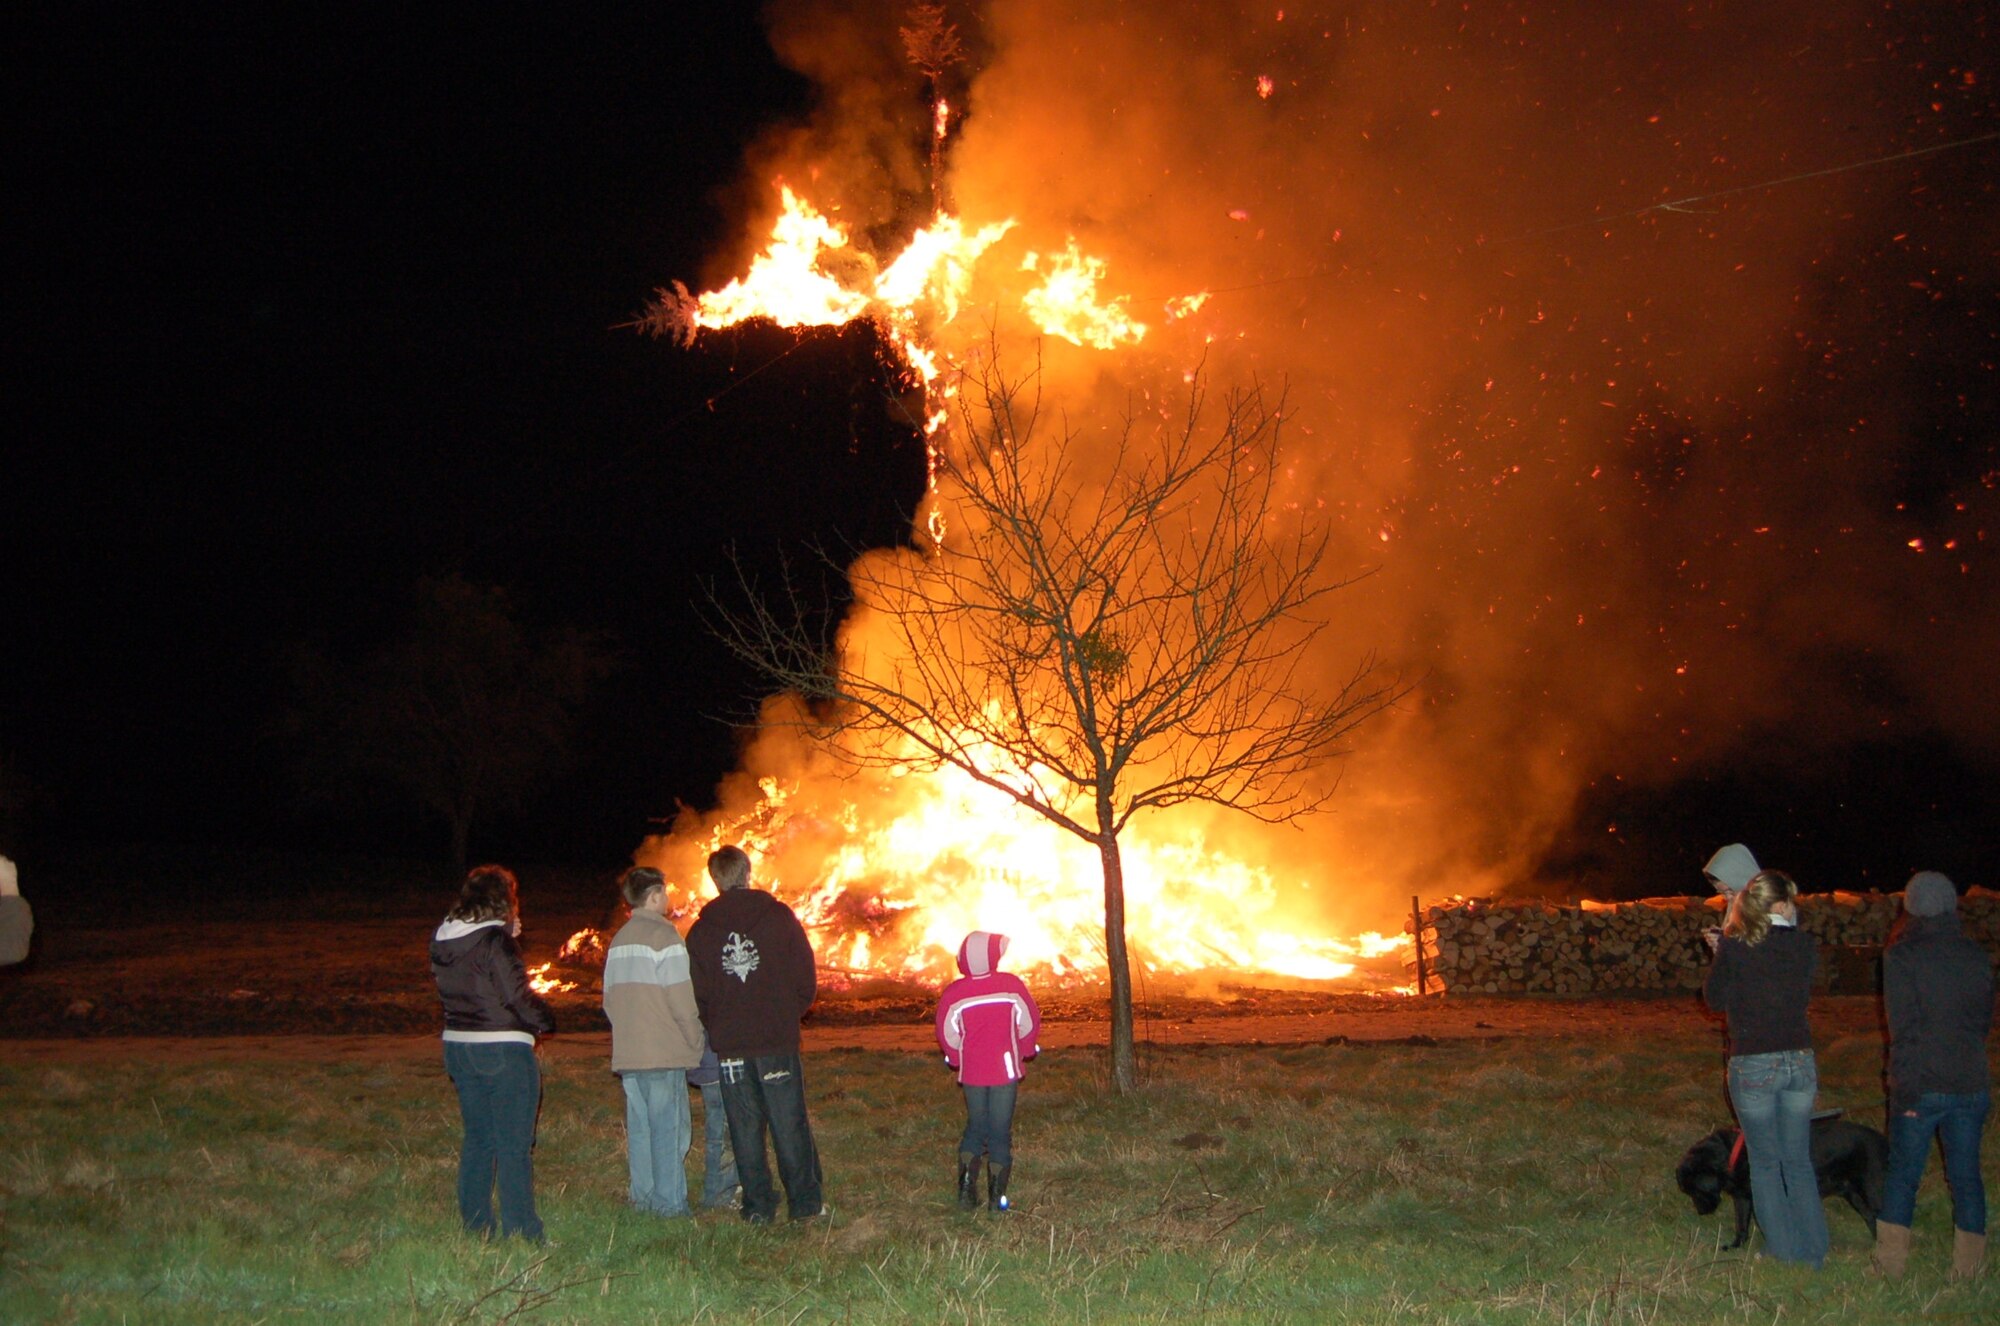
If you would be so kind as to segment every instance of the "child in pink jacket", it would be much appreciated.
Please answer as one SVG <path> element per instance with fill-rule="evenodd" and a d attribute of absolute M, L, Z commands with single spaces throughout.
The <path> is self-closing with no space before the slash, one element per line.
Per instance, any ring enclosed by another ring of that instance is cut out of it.
<path fill-rule="evenodd" d="M 936 1032 L 947 1063 L 957 1071 L 967 1106 L 967 1124 L 958 1148 L 958 1205 L 969 1212 L 978 1206 L 978 1173 L 982 1157 L 987 1161 L 989 1210 L 998 1215 L 1010 1209 L 1006 1193 L 1011 1169 L 1011 1129 L 1019 1081 L 1023 1077 L 1025 1060 L 1037 1054 L 1039 1008 L 1019 977 L 996 970 L 1009 941 L 1002 935 L 975 931 L 966 937 L 956 958 L 963 976 L 944 988 L 936 1014 Z"/>

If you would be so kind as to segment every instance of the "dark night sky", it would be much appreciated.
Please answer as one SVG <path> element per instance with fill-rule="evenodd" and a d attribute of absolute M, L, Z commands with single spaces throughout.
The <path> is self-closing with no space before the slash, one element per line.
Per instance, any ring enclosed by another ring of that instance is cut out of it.
<path fill-rule="evenodd" d="M 886 418 L 883 373 L 867 332 L 797 338 L 765 327 L 711 338 L 691 352 L 615 330 L 659 283 L 716 279 L 745 215 L 745 149 L 761 133 L 809 112 L 812 89 L 776 63 L 751 4 L 618 9 L 434 4 L 375 18 L 344 9 L 192 18 L 83 6 L 13 37 L 16 160 L 7 357 L 14 370 L 0 500 L 0 759 L 33 793 L 26 822 L 2 827 L 22 854 L 102 844 L 198 844 L 436 854 L 443 832 L 412 815 L 302 812 L 286 789 L 285 752 L 265 735 L 283 704 L 285 648 L 303 642 L 352 653 L 384 635 L 416 576 L 448 571 L 508 586 L 526 618 L 611 631 L 630 660 L 586 725 L 575 774 L 530 810 L 475 839 L 475 852 L 515 859 L 616 863 L 653 816 L 703 799 L 733 760 L 733 732 L 715 716 L 744 714 L 758 690 L 702 631 L 691 603 L 733 539 L 752 552 L 894 538 L 921 482 L 921 447 Z M 1884 844 L 1884 871 L 1910 855 L 1991 881 L 2000 757 L 1922 732 L 1910 740 L 1850 745 L 1779 785 L 1757 766 L 1588 799 L 1546 863 L 1554 876 L 1602 851 L 1602 824 L 1617 819 L 1638 851 L 1683 873 L 1689 840 L 1787 842 L 1806 876 Z M 1984 387 L 1970 411 L 1990 451 L 1992 398 Z"/>
<path fill-rule="evenodd" d="M 285 790 L 283 752 L 261 736 L 283 700 L 283 647 L 300 640 L 352 651 L 389 628 L 415 576 L 448 570 L 509 586 L 525 617 L 612 631 L 630 661 L 587 726 L 578 773 L 544 805 L 485 839 L 486 850 L 595 859 L 626 852 L 648 816 L 703 797 L 731 759 L 730 716 L 755 700 L 689 611 L 694 576 L 715 573 L 719 547 L 892 536 L 921 456 L 879 421 L 879 379 L 866 336 L 820 337 L 708 409 L 707 400 L 794 344 L 788 335 L 750 332 L 690 354 L 613 329 L 661 282 L 697 278 L 731 222 L 721 191 L 739 177 L 744 144 L 775 117 L 802 110 L 807 88 L 775 65 L 750 5 L 610 13 L 523 6 L 432 6 L 374 23 L 342 11 L 197 19 L 86 11 L 16 49 L 40 74 L 20 136 L 33 188 L 15 195 L 31 233 L 17 251 L 8 354 L 17 371 L 4 491 L 0 750 L 34 789 L 28 844 L 227 841 L 433 851 L 436 830 L 389 814 L 335 821 L 299 815 Z"/>

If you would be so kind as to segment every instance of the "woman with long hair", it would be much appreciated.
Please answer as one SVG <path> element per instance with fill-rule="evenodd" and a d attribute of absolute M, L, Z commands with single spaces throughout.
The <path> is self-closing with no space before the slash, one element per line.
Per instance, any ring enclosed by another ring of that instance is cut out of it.
<path fill-rule="evenodd" d="M 518 883 L 511 871 L 494 864 L 472 869 L 461 885 L 457 902 L 432 937 L 430 958 L 445 1016 L 444 1060 L 459 1097 L 463 1134 L 457 1188 L 459 1212 L 466 1229 L 483 1237 L 519 1235 L 535 1243 L 544 1239 L 533 1196 L 532 1155 L 541 1091 L 536 1039 L 555 1030 L 548 1006 L 530 989 L 515 937 L 519 929 Z M 496 1180 L 499 1198 L 498 1224 L 493 1206 Z"/>
<path fill-rule="evenodd" d="M 1710 937 L 1716 951 L 1704 991 L 1708 1006 L 1726 1015 L 1729 1035 L 1728 1089 L 1748 1153 L 1754 1210 L 1770 1257 L 1821 1267 L 1830 1241 L 1811 1153 L 1811 1118 L 1819 1084 L 1807 1012 L 1818 956 L 1816 942 L 1797 926 L 1797 885 L 1783 872 L 1764 869 L 1749 879 L 1719 937 Z"/>

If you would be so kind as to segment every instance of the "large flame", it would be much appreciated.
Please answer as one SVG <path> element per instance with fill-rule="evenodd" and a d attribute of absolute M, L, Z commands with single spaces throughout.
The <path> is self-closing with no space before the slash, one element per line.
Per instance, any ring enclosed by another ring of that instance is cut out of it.
<path fill-rule="evenodd" d="M 701 861 L 716 845 L 738 842 L 759 861 L 760 882 L 792 903 L 813 933 L 821 965 L 851 975 L 929 980 L 948 971 L 958 943 L 971 929 L 1000 929 L 1012 936 L 1011 965 L 1059 980 L 1103 972 L 1103 874 L 1097 851 L 996 790 L 952 769 L 921 772 L 908 763 L 876 781 L 815 771 L 801 777 L 764 776 L 751 805 L 719 814 L 703 827 L 647 841 L 637 858 L 667 870 L 683 912 L 702 901 Z M 833 325 L 864 317 L 874 320 L 931 396 L 927 432 L 942 429 L 955 386 L 940 331 L 975 303 L 995 304 L 1075 346 L 1105 351 L 1136 345 L 1149 334 L 1127 295 L 1107 293 L 1109 265 L 1069 237 L 1053 252 L 1027 251 L 1012 263 L 981 262 L 1017 225 L 1011 217 L 973 225 L 942 211 L 887 260 L 856 252 L 846 229 L 787 186 L 780 186 L 780 209 L 765 246 L 742 277 L 694 299 L 694 325 L 713 330 L 758 317 L 789 327 Z M 1404 939 L 1370 931 L 1349 937 L 1301 934 L 1295 921 L 1297 895 L 1316 881 L 1283 878 L 1217 839 L 1226 829 L 1184 818 L 1133 825 L 1121 839 L 1129 933 L 1141 974 L 1256 973 L 1305 981 L 1350 980 L 1365 963 L 1369 985 L 1401 986 Z M 1197 292 L 1164 302 L 1165 318 L 1183 320 L 1201 308 L 1207 296 Z M 941 512 L 932 509 L 932 535 L 942 538 Z"/>
<path fill-rule="evenodd" d="M 757 862 L 757 882 L 792 904 L 811 933 L 821 967 L 847 975 L 930 981 L 949 972 L 959 942 L 973 929 L 1000 930 L 1011 937 L 1009 966 L 1063 981 L 1101 976 L 1104 963 L 1102 869 L 1094 847 L 1054 828 L 1005 793 L 950 768 L 920 772 L 912 765 L 835 779 L 818 769 L 789 779 L 767 774 L 748 810 L 716 817 L 701 830 L 647 839 L 636 859 L 662 868 L 675 883 L 674 906 L 690 914 L 708 897 L 701 865 L 708 852 L 728 842 L 743 846 Z M 1290 901 L 1309 881 L 1280 879 L 1271 869 L 1233 853 L 1219 837 L 1227 828 L 1162 818 L 1136 825 L 1121 838 L 1128 920 L 1141 975 L 1184 976 L 1255 973 L 1309 982 L 1363 979 L 1370 988 L 1401 988 L 1407 937 L 1367 932 L 1345 937 L 1299 933 Z"/>

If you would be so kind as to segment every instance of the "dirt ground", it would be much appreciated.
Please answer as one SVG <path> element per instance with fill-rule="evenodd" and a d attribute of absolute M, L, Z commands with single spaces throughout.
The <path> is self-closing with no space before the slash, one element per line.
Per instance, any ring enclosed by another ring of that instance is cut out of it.
<path fill-rule="evenodd" d="M 159 921 L 114 927 L 57 924 L 39 930 L 30 962 L 0 972 L 0 1063 L 59 1063 L 124 1057 L 173 1062 L 274 1058 L 329 1060 L 435 1055 L 439 1022 L 426 954 L 430 917 L 398 908 L 373 916 L 270 915 L 228 919 Z M 1402 1042 L 1531 1036 L 1588 1038 L 1700 1034 L 1713 1026 L 1694 995 L 1600 998 L 1415 996 L 1228 985 L 1215 997 L 1142 991 L 1137 1032 L 1143 1044 Z M 836 979 L 806 1022 L 806 1049 L 931 1050 L 934 990 L 874 983 L 842 989 Z M 551 996 L 562 1032 L 546 1045 L 553 1057 L 607 1057 L 608 1033 L 588 971 L 559 973 L 578 980 L 578 991 Z M 1101 991 L 1038 990 L 1045 1014 L 1045 1046 L 1098 1046 L 1108 1041 L 1107 1006 Z M 1878 1005 L 1872 997 L 1831 997 L 1815 1001 L 1815 1026 L 1827 1037 L 1874 1032 Z M 605 923 L 598 915 L 545 914 L 523 939 L 528 963 L 546 962 L 573 929 Z"/>
<path fill-rule="evenodd" d="M 1155 1044 L 1284 1044 L 1325 1043 L 1426 1045 L 1448 1040 L 1542 1037 L 1617 1040 L 1698 1034 L 1711 1025 L 1691 999 L 1521 999 L 1381 996 L 1308 1013 L 1196 1013 L 1176 1020 L 1142 1019 L 1140 1041 Z M 45 1065 L 132 1060 L 170 1064 L 272 1060 L 328 1062 L 431 1058 L 439 1053 L 435 1031 L 423 1034 L 272 1034 L 254 1035 L 35 1037 L 0 1039 L 0 1063 Z M 935 1047 L 928 1025 L 892 1024 L 816 1025 L 809 1019 L 805 1035 L 806 1053 L 844 1050 L 929 1052 Z M 1877 1001 L 1862 997 L 1831 997 L 1815 1001 L 1815 1029 L 1822 1039 L 1874 1033 Z M 1101 1046 L 1108 1041 L 1108 1025 L 1100 1020 L 1045 1022 L 1042 1044 L 1048 1048 Z M 544 1053 L 555 1058 L 609 1060 L 609 1032 L 560 1033 L 544 1042 Z"/>

